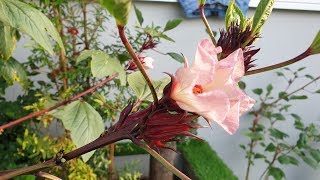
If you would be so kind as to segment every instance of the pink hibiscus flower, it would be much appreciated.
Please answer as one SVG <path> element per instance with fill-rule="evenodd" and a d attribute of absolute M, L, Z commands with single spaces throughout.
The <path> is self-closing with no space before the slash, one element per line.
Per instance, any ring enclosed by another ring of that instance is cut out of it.
<path fill-rule="evenodd" d="M 244 112 L 248 110 L 254 105 L 255 101 L 244 93 L 238 86 L 238 83 L 245 71 L 243 53 L 241 49 L 235 51 L 225 58 L 219 61 L 218 60 L 217 55 L 223 50 L 219 47 L 215 47 L 210 40 L 206 39 L 199 43 L 193 64 L 190 67 L 185 59 L 185 65 L 177 70 L 174 78 L 173 79 L 170 97 L 175 100 L 179 107 L 187 111 L 199 114 L 207 120 L 209 124 L 213 121 L 217 123 L 229 133 L 232 134 L 239 128 L 239 118 Z"/>

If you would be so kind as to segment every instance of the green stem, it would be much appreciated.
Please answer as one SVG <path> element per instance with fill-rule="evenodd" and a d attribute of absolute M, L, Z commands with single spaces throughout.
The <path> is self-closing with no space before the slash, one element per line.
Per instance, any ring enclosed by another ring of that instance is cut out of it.
<path fill-rule="evenodd" d="M 131 138 L 132 142 L 134 143 L 145 150 L 156 159 L 171 172 L 174 174 L 182 180 L 192 180 L 176 168 L 165 159 L 159 154 L 154 150 L 144 143 L 141 142 L 134 138 Z"/>
<path fill-rule="evenodd" d="M 204 6 L 205 5 L 201 4 L 199 5 L 199 9 L 202 20 L 206 27 L 208 33 L 211 39 L 213 44 L 216 46 L 217 46 L 216 39 L 215 41 L 214 35 L 208 22 L 204 13 Z"/>
<path fill-rule="evenodd" d="M 147 84 L 149 87 L 151 91 L 152 96 L 154 101 L 154 103 L 157 107 L 158 103 L 158 100 L 156 92 L 154 87 L 149 76 L 148 76 L 139 59 L 133 49 L 125 34 L 124 29 L 124 27 L 120 25 L 117 25 L 120 37 L 122 41 L 122 42 L 133 59 L 134 63 L 135 63 L 145 79 Z"/>
<path fill-rule="evenodd" d="M 249 71 L 244 74 L 246 75 L 250 75 L 264 72 L 280 68 L 284 67 L 299 61 L 309 56 L 310 54 L 311 56 L 311 50 L 309 47 L 306 51 L 294 58 L 287 61 L 282 62 L 280 63 L 265 67 Z"/>

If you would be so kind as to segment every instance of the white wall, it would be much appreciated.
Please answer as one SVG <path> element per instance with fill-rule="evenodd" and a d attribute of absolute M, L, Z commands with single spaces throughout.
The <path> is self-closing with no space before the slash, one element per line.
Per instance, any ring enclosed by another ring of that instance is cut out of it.
<path fill-rule="evenodd" d="M 304 11 L 275 10 L 272 14 L 263 31 L 262 37 L 255 46 L 262 48 L 256 57 L 256 64 L 261 67 L 292 58 L 305 50 L 312 42 L 313 38 L 320 28 L 320 12 Z M 240 143 L 246 143 L 249 141 L 242 135 L 252 122 L 251 118 L 242 117 L 240 127 L 236 135 L 230 136 L 219 127 L 215 126 L 211 130 L 210 128 L 200 130 L 200 136 L 206 139 L 226 163 L 240 179 L 244 179 L 246 167 L 246 159 L 244 159 L 244 153 L 239 147 Z M 174 39 L 177 43 L 163 42 L 157 49 L 163 52 L 181 52 L 192 62 L 197 44 L 202 38 L 208 38 L 204 30 L 204 26 L 200 19 L 184 19 L 183 23 L 178 28 L 168 32 L 168 35 Z M 135 4 L 142 11 L 146 24 L 153 22 L 157 25 L 163 25 L 169 20 L 175 18 L 184 18 L 183 12 L 178 3 L 144 2 L 139 2 Z M 310 96 L 309 100 L 302 103 L 296 103 L 292 111 L 302 115 L 307 122 L 319 121 L 320 113 L 318 109 L 319 96 Z M 276 78 L 275 72 L 266 72 L 266 73 L 249 76 L 244 78 L 248 86 L 248 89 L 259 87 L 266 87 L 270 82 L 275 87 L 283 87 L 283 83 L 282 79 Z M 177 68 L 182 66 L 168 57 L 150 51 L 150 55 L 156 60 L 155 65 L 156 68 L 151 73 L 154 77 L 159 78 L 163 76 L 162 72 L 174 73 Z M 320 179 L 320 170 L 314 170 L 308 167 L 302 165 L 298 167 L 292 166 L 288 166 L 284 169 L 288 179 L 299 180 L 299 179 L 312 180 Z M 295 69 L 301 66 L 306 66 L 309 74 L 320 75 L 320 55 L 308 58 L 289 67 Z M 258 179 L 265 168 L 264 164 L 257 161 L 256 165 L 252 169 L 250 179 Z M 209 21 L 214 31 L 224 27 L 223 20 L 215 17 L 209 17 Z M 137 22 L 134 13 L 129 20 L 133 24 Z M 254 12 L 254 9 L 250 9 L 247 16 L 251 16 Z M 295 130 L 286 129 L 293 135 Z M 296 136 L 292 135 L 291 141 L 295 141 Z M 298 82 L 299 86 L 307 82 Z M 282 128 L 286 128 L 288 124 L 283 124 Z"/>

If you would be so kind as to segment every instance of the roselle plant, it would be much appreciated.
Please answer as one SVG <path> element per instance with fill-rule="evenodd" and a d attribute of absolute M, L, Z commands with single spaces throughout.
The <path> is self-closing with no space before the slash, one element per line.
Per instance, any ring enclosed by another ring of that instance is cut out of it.
<path fill-rule="evenodd" d="M 96 178 L 92 170 L 83 164 L 92 157 L 95 150 L 110 144 L 110 153 L 114 150 L 112 144 L 126 138 L 145 150 L 177 176 L 182 179 L 190 179 L 161 157 L 157 151 L 162 148 L 170 148 L 166 143 L 178 141 L 187 136 L 200 139 L 189 131 L 202 127 L 194 120 L 200 116 L 206 119 L 209 125 L 216 122 L 231 135 L 239 128 L 239 117 L 253 107 L 256 101 L 250 97 L 241 89 L 243 85 L 240 81 L 245 76 L 283 67 L 320 52 L 320 32 L 307 50 L 293 59 L 266 67 L 257 68 L 253 61 L 253 56 L 260 50 L 253 45 L 261 36 L 261 30 L 272 10 L 274 0 L 260 1 L 253 18 L 246 18 L 232 0 L 226 13 L 226 29 L 220 31 L 220 37 L 216 39 L 204 14 L 205 0 L 199 1 L 200 14 L 209 35 L 210 39 L 199 40 L 193 63 L 190 67 L 184 56 L 171 52 L 165 54 L 185 64 L 173 74 L 167 74 L 163 79 L 156 81 L 151 79 L 146 70 L 152 68 L 153 59 L 145 54 L 146 50 L 153 49 L 163 40 L 174 41 L 165 33 L 181 24 L 179 19 L 169 21 L 164 28 L 157 26 L 144 26 L 142 14 L 135 6 L 135 10 L 139 24 L 134 37 L 126 28 L 131 7 L 131 0 L 101 0 L 99 5 L 94 5 L 95 21 L 88 21 L 88 2 L 84 0 L 77 4 L 61 1 L 40 1 L 38 7 L 42 12 L 23 2 L 11 0 L 0 0 L 0 34 L 5 40 L 0 45 L 1 62 L 0 66 L 1 80 L 10 85 L 17 80 L 25 89 L 32 88 L 35 94 L 29 105 L 21 97 L 18 107 L 34 111 L 33 113 L 23 112 L 24 116 L 19 118 L 12 116 L 10 121 L 0 126 L 3 137 L 11 129 L 26 123 L 33 118 L 38 118 L 42 124 L 33 122 L 28 128 L 39 131 L 53 123 L 53 119 L 59 119 L 60 127 L 65 128 L 58 139 L 46 137 L 40 139 L 41 144 L 48 144 L 56 147 L 54 153 L 40 147 L 39 154 L 34 155 L 40 163 L 16 169 L 1 171 L 0 176 L 2 180 L 25 174 L 32 174 L 53 179 L 57 178 L 50 174 L 57 166 L 68 167 L 72 174 L 72 169 L 81 165 L 91 176 L 86 178 Z M 293 158 L 283 153 L 294 151 L 296 147 L 308 149 L 312 157 L 317 161 L 318 151 L 306 145 L 306 136 L 318 137 L 311 126 L 303 127 L 297 115 L 291 115 L 296 119 L 302 134 L 298 144 L 284 146 L 276 140 L 283 140 L 286 134 L 271 126 L 269 130 L 273 147 L 265 150 L 274 153 L 274 160 L 266 160 L 268 167 L 262 174 L 280 179 L 284 176 L 274 165 L 275 160 L 282 162 L 296 162 Z M 26 65 L 21 64 L 11 56 L 20 33 L 28 34 L 37 43 Z M 275 102 L 267 102 L 273 86 L 268 86 L 266 96 L 258 110 L 252 110 L 255 116 L 261 114 L 270 119 L 272 125 L 281 117 L 280 113 L 268 112 L 269 108 L 279 108 L 277 103 L 282 100 L 300 98 L 284 90 Z M 98 40 L 99 32 L 104 30 L 103 23 L 110 18 L 114 22 L 118 30 L 113 36 L 117 43 L 110 45 L 102 44 Z M 253 156 L 259 154 L 253 149 L 256 142 L 262 140 L 256 137 L 258 120 L 254 120 L 248 136 L 252 139 L 248 150 L 243 146 L 247 152 L 249 174 Z M 21 147 L 18 151 L 22 154 L 31 147 L 37 151 L 39 147 L 33 146 L 30 139 L 40 140 L 35 130 L 32 136 L 26 128 L 23 136 L 17 137 Z M 43 67 L 49 67 L 48 77 L 51 82 L 38 81 L 39 89 L 26 77 L 40 72 Z M 111 119 L 110 126 L 105 126 L 103 119 Z M 296 151 L 299 156 L 306 158 L 304 151 Z M 56 47 L 52 46 L 48 34 L 56 43 Z M 262 90 L 256 89 L 255 94 L 262 95 Z M 71 160 L 81 156 L 74 165 Z M 279 111 L 286 110 L 288 106 L 281 106 Z M 104 7 L 112 17 L 105 15 Z M 43 13 L 54 20 L 51 22 Z M 112 180 L 112 170 L 108 176 Z M 79 16 L 77 9 L 82 9 Z M 320 78 L 313 78 L 313 82 Z M 53 89 L 57 92 L 49 93 Z M 110 165 L 109 170 L 114 168 Z"/>

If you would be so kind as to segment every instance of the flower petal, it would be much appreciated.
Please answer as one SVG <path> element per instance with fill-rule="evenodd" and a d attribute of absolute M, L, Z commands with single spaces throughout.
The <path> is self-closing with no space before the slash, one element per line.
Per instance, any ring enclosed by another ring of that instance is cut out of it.
<path fill-rule="evenodd" d="M 230 134 L 234 134 L 239 127 L 239 116 L 240 102 L 238 102 L 232 106 L 231 107 L 227 114 L 226 118 L 222 121 L 217 121 L 218 124 L 223 128 Z"/>
<path fill-rule="evenodd" d="M 239 49 L 235 51 L 225 58 L 220 61 L 219 62 L 216 69 L 225 69 L 232 68 L 232 72 L 231 76 L 234 81 L 239 82 L 240 78 L 244 76 L 245 71 L 244 62 L 243 52 L 242 49 L 239 48 Z"/>
<path fill-rule="evenodd" d="M 180 108 L 181 108 L 187 111 L 196 113 L 202 116 L 207 119 L 209 123 L 213 121 L 220 121 L 224 120 L 228 111 L 229 111 L 230 105 L 228 97 L 223 91 L 212 91 L 204 93 L 196 95 L 192 93 L 189 94 L 189 96 L 185 96 L 183 100 L 176 101 Z"/>
<path fill-rule="evenodd" d="M 192 65 L 193 70 L 198 72 L 202 79 L 198 79 L 197 83 L 200 84 L 204 84 L 209 83 L 212 79 L 214 75 L 214 71 L 215 65 L 218 62 L 217 55 L 219 53 L 222 51 L 220 47 L 216 48 L 209 39 L 203 39 L 198 45 L 197 51 L 195 57 L 195 59 Z"/>

